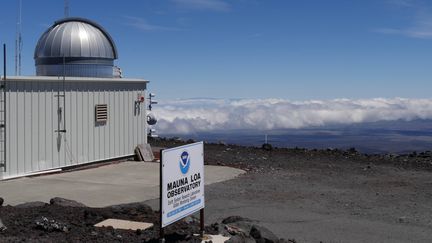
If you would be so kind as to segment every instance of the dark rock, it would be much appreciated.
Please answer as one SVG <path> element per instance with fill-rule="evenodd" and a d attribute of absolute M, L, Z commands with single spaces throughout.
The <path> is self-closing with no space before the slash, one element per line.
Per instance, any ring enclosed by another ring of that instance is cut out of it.
<path fill-rule="evenodd" d="M 245 231 L 241 228 L 236 226 L 230 225 L 225 225 L 224 229 L 231 235 L 246 235 L 246 231 Z"/>
<path fill-rule="evenodd" d="M 358 152 L 353 146 L 351 149 L 350 147 L 347 151 L 348 153 L 353 154 L 357 154 Z"/>
<path fill-rule="evenodd" d="M 53 205 L 67 207 L 85 207 L 87 206 L 79 202 L 72 200 L 62 198 L 58 197 L 56 197 L 51 199 L 50 200 L 50 204 Z"/>
<path fill-rule="evenodd" d="M 251 234 L 249 235 L 255 239 L 260 239 L 262 238 L 260 230 L 258 229 L 257 228 L 254 224 L 251 229 L 249 234 Z"/>
<path fill-rule="evenodd" d="M 253 224 L 249 221 L 237 221 L 239 222 L 235 222 L 228 225 L 227 226 L 235 227 L 235 228 L 239 229 L 241 235 L 242 234 L 249 235 L 249 233 Z"/>
<path fill-rule="evenodd" d="M 210 225 L 211 229 L 216 230 L 214 231 L 219 231 L 220 228 L 219 225 L 220 227 L 219 223 L 214 223 Z"/>
<path fill-rule="evenodd" d="M 191 224 L 197 222 L 199 223 L 199 220 L 197 218 L 190 216 L 186 217 L 182 220 L 186 223 L 189 224 Z"/>
<path fill-rule="evenodd" d="M 32 202 L 28 202 L 16 205 L 15 207 L 18 208 L 27 208 L 38 207 L 42 207 L 46 205 L 48 205 L 44 202 L 39 201 L 36 201 Z"/>
<path fill-rule="evenodd" d="M 175 231 L 177 232 L 172 232 L 167 234 L 167 232 L 165 232 L 165 236 L 166 242 L 185 242 L 186 238 L 188 237 L 190 238 L 186 241 L 188 242 L 201 242 L 201 240 L 197 241 L 196 241 L 194 237 L 193 240 L 187 233 L 183 232 Z"/>
<path fill-rule="evenodd" d="M 3 223 L 1 219 L 0 220 L 0 232 L 5 231 L 7 228 Z"/>
<path fill-rule="evenodd" d="M 218 141 L 218 145 L 227 146 L 229 145 L 225 142 L 223 141 L 222 141 Z"/>
<path fill-rule="evenodd" d="M 237 222 L 242 221 L 251 221 L 250 219 L 244 218 L 240 216 L 230 216 L 222 220 L 223 225 L 224 224 L 228 224 Z"/>
<path fill-rule="evenodd" d="M 1 196 L 0 199 L 0 206 L 3 206 L 4 200 Z"/>
<path fill-rule="evenodd" d="M 128 212 L 132 211 L 147 212 L 151 212 L 153 211 L 150 206 L 147 205 L 142 202 L 136 202 L 132 203 L 129 203 L 116 205 L 105 207 L 111 209 L 114 213 L 118 213 L 128 211 Z"/>
<path fill-rule="evenodd" d="M 228 240 L 224 242 L 226 243 L 255 243 L 256 241 L 252 238 L 248 236 L 240 235 L 236 235 L 232 237 Z"/>
<path fill-rule="evenodd" d="M 231 216 L 222 220 L 222 224 L 225 224 L 222 231 L 221 227 L 218 227 L 221 234 L 226 235 L 239 236 L 237 237 L 232 237 L 232 242 L 250 242 L 250 241 L 259 243 L 274 242 L 279 242 L 279 238 L 269 230 L 267 228 L 257 225 L 253 224 L 253 222 L 249 219 L 238 216 Z"/>
<path fill-rule="evenodd" d="M 256 225 L 252 225 L 249 235 L 258 241 L 256 242 L 278 242 L 279 240 L 279 239 L 276 235 L 266 228 L 261 226 Z"/>
<path fill-rule="evenodd" d="M 273 146 L 272 145 L 268 143 L 265 143 L 262 145 L 262 149 L 266 151 L 269 151 L 273 150 Z"/>

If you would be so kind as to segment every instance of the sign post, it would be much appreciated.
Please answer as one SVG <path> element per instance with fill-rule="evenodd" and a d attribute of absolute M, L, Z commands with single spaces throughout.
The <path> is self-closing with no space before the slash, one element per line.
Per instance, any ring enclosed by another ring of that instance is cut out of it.
<path fill-rule="evenodd" d="M 173 148 L 161 150 L 160 175 L 160 240 L 164 243 L 164 227 L 165 227 L 196 212 L 200 211 L 200 235 L 203 236 L 204 232 L 204 159 L 203 141 L 195 143 Z"/>

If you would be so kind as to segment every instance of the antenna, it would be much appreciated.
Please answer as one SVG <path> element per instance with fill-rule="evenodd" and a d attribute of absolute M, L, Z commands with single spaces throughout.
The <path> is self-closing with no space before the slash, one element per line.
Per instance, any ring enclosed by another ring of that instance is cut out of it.
<path fill-rule="evenodd" d="M 23 43 L 22 42 L 22 23 L 21 25 L 22 19 L 22 1 L 18 0 L 18 12 L 16 30 L 15 50 L 15 75 L 17 76 L 21 75 L 21 56 Z"/>
<path fill-rule="evenodd" d="M 69 0 L 64 0 L 64 16 L 65 18 L 69 17 Z"/>

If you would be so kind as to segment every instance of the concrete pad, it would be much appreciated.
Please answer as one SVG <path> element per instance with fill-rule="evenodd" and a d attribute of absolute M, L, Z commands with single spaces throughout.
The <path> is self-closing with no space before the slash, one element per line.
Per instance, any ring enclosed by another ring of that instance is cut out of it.
<path fill-rule="evenodd" d="M 113 164 L 84 170 L 27 178 L 20 178 L 7 181 L 0 181 L 0 196 L 5 200 L 4 205 L 15 205 L 26 202 L 37 201 L 49 202 L 52 197 L 60 197 L 75 200 L 91 207 L 102 207 L 119 204 L 144 201 L 157 198 L 159 197 L 159 163 L 129 162 L 121 162 L 123 163 Z M 246 173 L 242 170 L 228 167 L 214 166 L 205 166 L 205 185 L 232 179 L 241 174 Z"/>
<path fill-rule="evenodd" d="M 226 237 L 221 235 L 210 235 L 204 234 L 203 241 L 202 239 L 201 243 L 209 242 L 207 241 L 212 241 L 214 243 L 223 243 L 228 240 L 230 239 L 230 237 Z"/>
<path fill-rule="evenodd" d="M 145 230 L 153 226 L 153 224 L 151 223 L 132 221 L 128 220 L 112 219 L 107 219 L 103 221 L 94 225 L 96 227 L 106 227 L 110 226 L 114 228 L 115 229 L 136 230 L 140 229 L 141 230 Z"/>

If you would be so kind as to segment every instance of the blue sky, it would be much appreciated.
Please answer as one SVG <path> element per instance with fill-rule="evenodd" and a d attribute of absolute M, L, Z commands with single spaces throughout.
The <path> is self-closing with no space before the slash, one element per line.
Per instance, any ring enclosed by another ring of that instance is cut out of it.
<path fill-rule="evenodd" d="M 429 98 L 432 87 L 432 1 L 400 0 L 340 1 L 300 0 L 142 0 L 117 1 L 105 0 L 70 0 L 70 15 L 92 19 L 102 25 L 112 35 L 119 52 L 119 58 L 116 62 L 123 70 L 126 77 L 141 77 L 151 80 L 149 88 L 162 99 L 209 97 L 226 99 L 233 98 L 276 98 L 299 100 L 347 98 L 352 99 L 384 97 Z M 63 1 L 43 0 L 34 1 L 22 0 L 23 74 L 34 75 L 33 51 L 39 37 L 55 20 L 64 17 Z M 14 47 L 17 0 L 2 0 L 0 20 L 0 41 L 8 45 L 8 74 L 14 74 Z"/>

